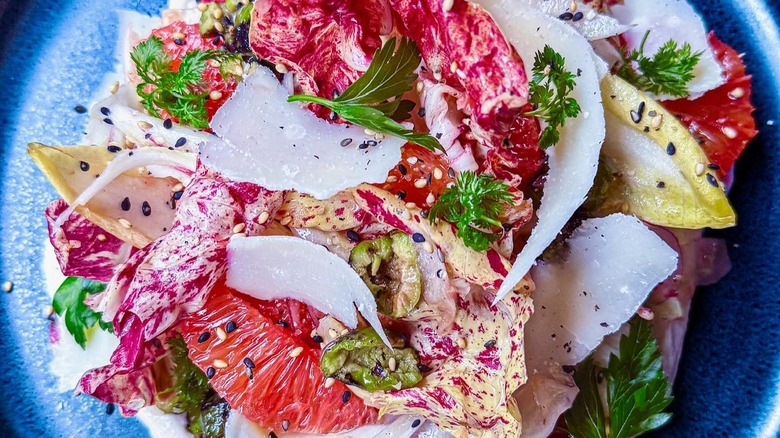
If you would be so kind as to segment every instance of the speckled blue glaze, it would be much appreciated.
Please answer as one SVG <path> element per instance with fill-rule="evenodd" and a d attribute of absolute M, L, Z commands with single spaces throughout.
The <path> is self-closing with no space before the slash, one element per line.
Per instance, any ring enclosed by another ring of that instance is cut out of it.
<path fill-rule="evenodd" d="M 0 295 L 0 351 L 2 367 L 0 374 L 0 437 L 145 437 L 145 430 L 134 420 L 105 414 L 105 406 L 91 399 L 54 392 L 55 381 L 46 371 L 50 355 L 48 347 L 48 322 L 41 314 L 47 302 L 40 266 L 42 244 L 46 235 L 42 209 L 55 195 L 26 156 L 25 145 L 31 140 L 58 145 L 78 142 L 87 117 L 72 110 L 76 104 L 88 104 L 104 72 L 111 70 L 117 33 L 115 9 L 127 8 L 155 14 L 165 1 L 88 0 L 84 1 L 0 0 L 0 81 L 5 109 L 0 116 L 0 164 L 3 178 L 0 187 L 0 281 L 13 280 L 14 292 Z M 716 234 L 730 242 L 734 269 L 724 281 L 697 294 L 673 406 L 675 416 L 671 424 L 654 436 L 673 437 L 777 437 L 780 430 L 780 255 L 780 177 L 776 171 L 780 166 L 778 127 L 768 122 L 780 118 L 780 39 L 777 24 L 780 3 L 776 0 L 692 0 L 721 38 L 744 53 L 749 71 L 754 75 L 756 112 L 761 133 L 739 163 L 732 198 L 739 215 L 739 227 Z"/>

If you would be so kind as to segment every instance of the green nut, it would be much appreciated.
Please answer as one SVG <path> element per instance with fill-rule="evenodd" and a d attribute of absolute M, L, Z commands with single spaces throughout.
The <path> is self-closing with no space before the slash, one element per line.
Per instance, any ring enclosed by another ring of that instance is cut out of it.
<path fill-rule="evenodd" d="M 324 375 L 341 381 L 348 384 L 359 386 L 368 391 L 377 391 L 396 390 L 412 387 L 422 380 L 422 376 L 418 368 L 419 360 L 417 352 L 412 348 L 404 348 L 403 343 L 397 336 L 387 333 L 393 346 L 393 350 L 389 349 L 374 330 L 369 327 L 350 333 L 335 340 L 324 348 L 320 363 Z"/>
<path fill-rule="evenodd" d="M 378 310 L 385 315 L 396 318 L 404 317 L 416 308 L 422 293 L 422 276 L 419 266 L 416 249 L 411 238 L 405 233 L 398 232 L 384 237 L 362 242 L 353 249 L 350 255 L 350 263 L 376 297 Z"/>

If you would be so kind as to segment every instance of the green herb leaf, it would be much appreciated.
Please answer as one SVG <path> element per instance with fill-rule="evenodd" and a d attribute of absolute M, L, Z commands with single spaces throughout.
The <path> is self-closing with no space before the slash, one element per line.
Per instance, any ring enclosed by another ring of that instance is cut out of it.
<path fill-rule="evenodd" d="M 365 127 L 374 131 L 399 137 L 432 150 L 444 150 L 437 140 L 429 134 L 415 132 L 394 121 L 392 117 L 403 119 L 408 115 L 408 105 L 400 101 L 400 96 L 411 90 L 417 77 L 415 72 L 421 61 L 418 49 L 410 39 L 403 38 L 397 48 L 395 38 L 391 38 L 376 52 L 368 70 L 341 94 L 332 100 L 310 95 L 293 95 L 288 98 L 288 102 L 312 102 L 328 108 L 336 113 L 348 122 Z"/>
<path fill-rule="evenodd" d="M 154 116 L 161 117 L 160 111 L 165 111 L 179 120 L 180 123 L 202 129 L 209 128 L 206 105 L 209 97 L 207 86 L 201 77 L 207 66 L 207 61 L 212 59 L 221 61 L 231 56 L 224 52 L 195 50 L 186 53 L 182 58 L 178 69 L 174 71 L 171 58 L 164 50 L 163 42 L 157 37 L 153 36 L 134 47 L 130 57 L 136 65 L 136 71 L 143 82 L 137 86 L 137 92 L 144 107 Z"/>
<path fill-rule="evenodd" d="M 465 171 L 459 174 L 454 185 L 443 192 L 430 211 L 429 218 L 432 222 L 437 218 L 444 219 L 456 225 L 458 230 L 457 234 L 464 242 L 468 246 L 478 251 L 483 251 L 488 249 L 491 243 L 500 237 L 502 230 L 497 233 L 493 230 L 502 226 L 498 218 L 503 211 L 505 205 L 512 201 L 512 196 L 509 192 L 509 186 L 502 181 L 498 181 L 491 175 L 483 174 L 477 175 L 471 171 Z"/>
<path fill-rule="evenodd" d="M 703 52 L 692 53 L 692 47 L 686 42 L 680 47 L 673 39 L 668 41 L 650 58 L 646 57 L 643 52 L 645 43 L 650 32 L 649 29 L 645 34 L 639 49 L 628 52 L 627 48 L 623 47 L 621 51 L 623 63 L 616 74 L 640 89 L 657 95 L 665 94 L 677 97 L 683 97 L 688 96 L 687 84 L 694 78 L 693 71 Z"/>
<path fill-rule="evenodd" d="M 172 372 L 172 383 L 170 387 L 156 395 L 155 405 L 166 413 L 198 413 L 211 390 L 207 376 L 189 359 L 187 346 L 180 334 L 167 340 L 173 365 Z"/>
<path fill-rule="evenodd" d="M 78 277 L 67 277 L 54 294 L 52 305 L 55 312 L 64 319 L 66 328 L 80 346 L 85 347 L 94 326 L 98 324 L 100 328 L 109 332 L 114 332 L 111 323 L 100 320 L 101 313 L 94 311 L 83 302 L 87 296 L 99 293 L 105 289 L 106 285 L 102 283 Z"/>
<path fill-rule="evenodd" d="M 545 149 L 556 144 L 559 140 L 558 128 L 564 126 L 566 118 L 575 118 L 581 111 L 580 106 L 574 98 L 568 97 L 575 87 L 575 75 L 564 68 L 564 58 L 549 46 L 545 45 L 543 50 L 536 52 L 532 69 L 533 75 L 530 85 L 529 102 L 533 104 L 535 109 L 525 115 L 539 117 L 548 124 L 540 136 L 539 145 Z"/>
<path fill-rule="evenodd" d="M 250 3 L 241 7 L 236 14 L 234 23 L 236 27 L 240 26 L 241 24 L 250 22 L 253 10 L 254 3 Z"/>
<path fill-rule="evenodd" d="M 629 334 L 621 336 L 618 355 L 611 354 L 607 368 L 599 369 L 590 356 L 578 366 L 575 375 L 575 381 L 580 391 L 572 407 L 565 415 L 567 426 L 571 435 L 576 438 L 630 438 L 660 427 L 667 423 L 671 417 L 670 413 L 664 412 L 671 402 L 670 384 L 662 369 L 662 358 L 650 324 L 641 318 L 635 317 L 630 323 Z M 609 412 L 604 412 L 604 405 L 600 395 L 599 384 L 606 385 L 606 405 Z"/>

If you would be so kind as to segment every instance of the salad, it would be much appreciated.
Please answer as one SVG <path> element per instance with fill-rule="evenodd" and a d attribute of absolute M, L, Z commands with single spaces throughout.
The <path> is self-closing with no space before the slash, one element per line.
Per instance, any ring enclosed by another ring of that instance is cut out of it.
<path fill-rule="evenodd" d="M 32 143 L 27 151 L 61 197 L 46 208 L 51 252 L 61 278 L 52 295 L 52 369 L 63 387 L 97 398 L 126 416 L 139 416 L 154 436 L 235 437 L 297 436 L 418 437 L 632 437 L 666 425 L 694 288 L 718 281 L 730 268 L 724 242 L 702 236 L 702 229 L 733 227 L 737 220 L 726 194 L 734 162 L 755 134 L 750 78 L 738 53 L 711 32 L 686 0 L 540 0 L 172 1 L 158 18 L 122 11 L 118 66 L 90 110 L 82 145 L 54 146 Z"/>

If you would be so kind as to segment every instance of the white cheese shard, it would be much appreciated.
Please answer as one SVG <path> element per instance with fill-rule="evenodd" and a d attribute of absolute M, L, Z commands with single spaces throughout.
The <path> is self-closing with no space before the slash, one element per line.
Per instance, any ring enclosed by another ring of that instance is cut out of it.
<path fill-rule="evenodd" d="M 251 182 L 272 190 L 294 190 L 311 195 L 318 199 L 326 199 L 345 189 L 356 186 L 364 182 L 375 183 L 384 181 L 390 169 L 398 163 L 405 140 L 390 136 L 380 140 L 366 134 L 364 128 L 353 125 L 333 124 L 321 119 L 298 103 L 287 103 L 288 93 L 269 69 L 258 68 L 256 72 L 244 79 L 231 97 L 217 112 L 212 120 L 211 125 L 215 133 L 201 149 L 201 159 L 205 165 L 233 180 Z"/>

